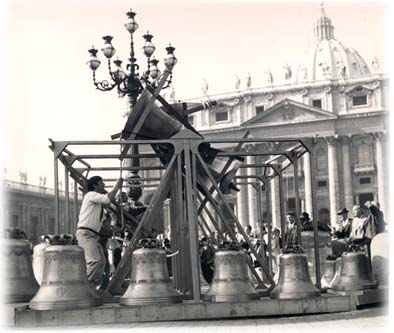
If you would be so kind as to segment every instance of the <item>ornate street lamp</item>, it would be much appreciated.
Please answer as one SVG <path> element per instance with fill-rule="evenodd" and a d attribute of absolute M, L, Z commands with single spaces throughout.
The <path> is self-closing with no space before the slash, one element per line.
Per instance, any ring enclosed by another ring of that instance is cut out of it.
<path fill-rule="evenodd" d="M 130 35 L 130 55 L 124 71 L 122 67 L 122 61 L 118 59 L 113 61 L 114 66 L 111 66 L 111 60 L 117 51 L 112 44 L 113 36 L 103 36 L 104 45 L 101 51 L 107 59 L 110 80 L 96 81 L 96 71 L 101 63 L 97 56 L 98 51 L 94 46 L 88 50 L 90 57 L 87 62 L 93 73 L 93 82 L 97 89 L 104 91 L 111 91 L 116 87 L 120 98 L 128 95 L 130 108 L 129 112 L 131 112 L 133 107 L 136 103 L 139 96 L 147 84 L 156 88 L 164 75 L 164 73 L 166 78 L 164 84 L 160 87 L 163 89 L 170 87 L 172 80 L 172 70 L 177 62 L 174 52 L 175 48 L 171 44 L 166 48 L 167 52 L 167 56 L 164 60 L 165 69 L 163 75 L 157 67 L 159 61 L 151 57 L 156 48 L 152 41 L 153 35 L 148 32 L 143 36 L 145 41 L 142 50 L 147 59 L 147 70 L 140 75 L 136 57 L 135 56 L 133 35 L 139 27 L 135 19 L 136 13 L 131 10 L 125 14 L 128 16 L 125 26 Z M 130 160 L 126 160 L 126 165 L 130 163 L 133 166 L 139 166 L 139 158 L 133 158 Z M 132 145 L 132 154 L 138 154 L 138 145 Z M 139 171 L 132 171 L 136 176 Z"/>
<path fill-rule="evenodd" d="M 110 91 L 116 87 L 120 97 L 128 96 L 131 107 L 134 106 L 145 85 L 150 85 L 156 87 L 162 76 L 160 71 L 157 66 L 159 61 L 151 57 L 156 49 L 152 41 L 153 35 L 148 32 L 143 36 L 145 42 L 142 48 L 145 56 L 147 57 L 147 69 L 141 76 L 138 72 L 139 66 L 135 57 L 133 35 L 138 28 L 138 24 L 135 20 L 136 13 L 131 10 L 125 14 L 128 18 L 125 27 L 130 34 L 130 57 L 126 66 L 126 71 L 122 67 L 122 61 L 118 59 L 113 61 L 114 67 L 111 66 L 111 60 L 116 51 L 112 44 L 113 36 L 104 36 L 104 45 L 101 50 L 107 59 L 110 80 L 104 80 L 99 83 L 96 79 L 96 71 L 101 63 L 97 56 L 98 50 L 93 47 L 88 50 L 90 57 L 87 62 L 93 73 L 93 82 L 97 89 L 104 91 Z M 174 52 L 175 48 L 170 45 L 166 49 L 168 54 L 164 60 L 165 70 L 171 73 L 162 88 L 163 89 L 167 88 L 171 85 L 172 79 L 172 70 L 177 61 Z"/>

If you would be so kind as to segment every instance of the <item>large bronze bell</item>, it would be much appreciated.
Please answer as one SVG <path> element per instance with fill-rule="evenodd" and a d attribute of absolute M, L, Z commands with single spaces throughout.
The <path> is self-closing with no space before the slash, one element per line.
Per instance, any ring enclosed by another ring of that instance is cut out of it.
<path fill-rule="evenodd" d="M 34 274 L 37 281 L 40 286 L 41 284 L 43 273 L 44 265 L 45 253 L 45 249 L 50 245 L 48 241 L 47 243 L 47 239 L 49 239 L 49 236 L 41 236 L 41 243 L 37 244 L 33 249 L 33 262 L 32 262 Z"/>
<path fill-rule="evenodd" d="M 137 134 L 137 139 L 167 139 L 179 132 L 182 127 L 182 123 L 177 120 L 173 117 L 169 115 L 162 109 L 160 107 L 159 103 L 155 101 L 145 120 L 142 125 Z M 141 115 L 140 113 L 136 113 L 132 112 L 129 116 L 129 118 L 126 125 L 127 129 L 126 130 L 131 132 L 135 132 L 134 129 Z M 147 91 L 143 93 L 146 94 L 148 98 L 153 98 L 150 92 Z"/>
<path fill-rule="evenodd" d="M 372 289 L 377 288 L 378 284 L 373 277 L 366 254 L 362 251 L 360 247 L 354 245 L 350 245 L 347 250 L 342 256 L 341 273 L 338 282 L 331 287 L 336 291 L 344 291 L 361 290 Z"/>
<path fill-rule="evenodd" d="M 120 305 L 138 305 L 145 304 L 168 303 L 177 303 L 182 301 L 182 296 L 174 290 L 168 273 L 165 251 L 157 246 L 155 239 L 142 239 L 139 244 L 140 248 L 136 249 L 132 255 L 132 267 L 130 283 L 125 293 L 120 299 Z"/>
<path fill-rule="evenodd" d="M 185 124 L 178 118 L 167 113 L 165 108 L 161 107 L 159 103 L 155 101 L 146 118 L 141 127 L 136 132 L 136 127 L 141 115 L 142 110 L 144 110 L 144 105 L 136 112 L 130 113 L 125 127 L 122 132 L 127 135 L 132 133 L 136 135 L 136 139 L 169 139 L 177 134 L 183 129 Z M 202 143 L 199 147 L 199 152 L 203 159 L 207 164 L 210 171 L 217 183 L 220 183 L 220 187 L 223 192 L 229 191 L 231 189 L 237 190 L 232 181 L 236 173 L 243 158 L 239 157 L 235 158 L 227 169 L 226 174 L 222 177 L 219 176 L 229 159 L 226 157 L 221 157 L 217 156 L 219 150 L 211 147 L 209 143 Z M 174 153 L 174 148 L 171 144 L 165 143 L 156 143 L 151 145 L 154 150 L 163 164 L 167 165 Z M 203 184 L 209 189 L 212 185 L 208 177 L 200 162 L 197 160 L 197 170 L 199 182 Z M 152 96 L 151 92 L 145 91 L 146 98 L 142 100 L 146 105 Z M 188 129 L 203 138 L 191 125 L 187 125 Z"/>
<path fill-rule="evenodd" d="M 307 257 L 299 246 L 288 246 L 280 257 L 279 272 L 279 278 L 277 284 L 270 294 L 271 298 L 279 299 L 298 298 L 307 298 L 319 296 L 320 292 L 313 284 L 309 273 Z"/>
<path fill-rule="evenodd" d="M 328 288 L 334 288 L 334 287 L 338 282 L 340 277 L 342 266 L 342 257 L 337 257 L 335 263 L 335 273 L 333 278 L 329 284 Z"/>
<path fill-rule="evenodd" d="M 215 268 L 213 280 L 207 293 L 202 297 L 206 301 L 224 302 L 231 301 L 241 301 L 258 299 L 259 297 L 249 277 L 248 268 L 246 261 L 246 254 L 238 249 L 234 244 L 231 247 L 219 249 L 215 254 L 214 261 L 214 266 Z"/>
<path fill-rule="evenodd" d="M 2 260 L 5 264 L 5 270 L 4 301 L 7 303 L 13 303 L 28 302 L 37 293 L 39 286 L 34 276 L 32 265 L 31 249 L 29 241 L 25 239 L 26 235 L 21 229 L 6 228 L 3 233 L 3 255 Z"/>
<path fill-rule="evenodd" d="M 52 245 L 46 248 L 45 253 L 43 277 L 40 289 L 34 298 L 30 301 L 29 305 L 30 309 L 39 310 L 66 309 L 72 309 L 99 306 L 103 304 L 102 300 L 88 281 L 86 271 L 86 266 L 84 254 L 84 250 L 80 247 L 72 244 L 68 238 L 60 238 L 54 237 L 52 241 Z"/>
<path fill-rule="evenodd" d="M 321 287 L 325 289 L 329 288 L 330 286 L 330 284 L 333 279 L 335 275 L 335 269 L 336 259 L 334 258 L 329 257 L 325 260 L 324 265 L 324 271 L 323 275 L 321 279 Z"/>

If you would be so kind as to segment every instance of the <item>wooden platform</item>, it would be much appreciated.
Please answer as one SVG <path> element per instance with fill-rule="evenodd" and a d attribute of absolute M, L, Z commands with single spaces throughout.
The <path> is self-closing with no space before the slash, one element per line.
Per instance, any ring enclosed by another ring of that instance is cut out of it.
<path fill-rule="evenodd" d="M 188 301 L 178 304 L 165 304 L 132 306 L 128 307 L 113 303 L 105 304 L 102 307 L 70 310 L 52 310 L 42 311 L 30 310 L 26 304 L 14 305 L 10 311 L 13 315 L 9 319 L 9 326 L 27 327 L 42 326 L 58 326 L 110 324 L 155 321 L 190 320 L 222 318 L 258 317 L 271 316 L 279 316 L 321 313 L 346 312 L 356 310 L 357 306 L 355 298 L 349 295 L 345 296 L 325 294 L 320 297 L 307 299 L 298 299 L 276 300 L 265 297 L 255 301 L 212 303 L 205 302 L 193 303 Z"/>

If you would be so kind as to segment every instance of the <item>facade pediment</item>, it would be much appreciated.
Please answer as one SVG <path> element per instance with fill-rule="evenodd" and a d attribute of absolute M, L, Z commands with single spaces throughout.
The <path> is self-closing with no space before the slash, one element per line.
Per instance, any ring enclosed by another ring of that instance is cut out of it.
<path fill-rule="evenodd" d="M 327 111 L 288 99 L 282 101 L 245 122 L 241 126 L 243 127 L 253 125 L 272 124 L 281 124 L 298 123 L 311 121 L 336 119 L 337 115 Z"/>

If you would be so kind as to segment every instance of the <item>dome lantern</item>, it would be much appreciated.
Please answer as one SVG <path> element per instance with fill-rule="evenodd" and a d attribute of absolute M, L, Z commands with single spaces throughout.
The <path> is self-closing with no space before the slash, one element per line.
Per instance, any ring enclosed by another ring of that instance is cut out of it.
<path fill-rule="evenodd" d="M 327 17 L 327 16 L 324 9 L 324 5 L 322 2 L 321 7 L 321 16 L 315 26 L 315 35 L 316 39 L 326 39 L 331 40 L 329 39 L 334 39 L 334 27 L 331 22 L 331 19 Z"/>

